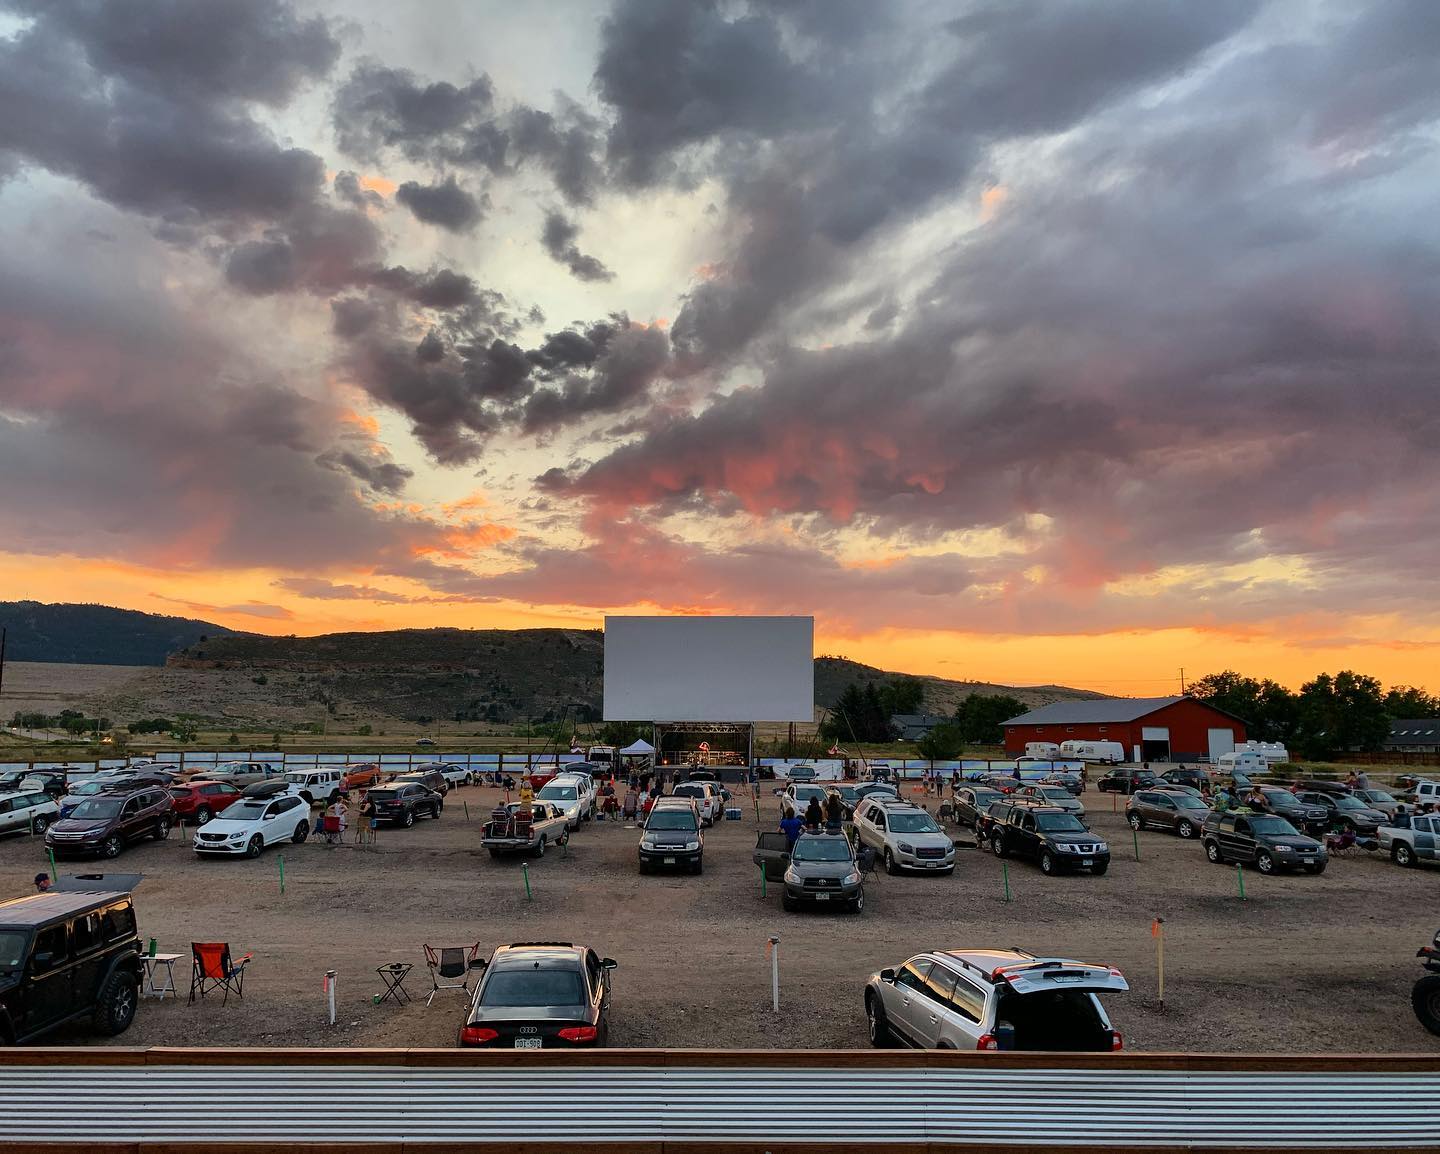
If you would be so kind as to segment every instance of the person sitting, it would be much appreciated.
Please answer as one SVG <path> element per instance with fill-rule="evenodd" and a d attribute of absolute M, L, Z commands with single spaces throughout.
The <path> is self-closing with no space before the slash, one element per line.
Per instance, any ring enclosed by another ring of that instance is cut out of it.
<path fill-rule="evenodd" d="M 1245 804 L 1250 808 L 1259 812 L 1266 812 L 1269 808 L 1268 802 L 1264 793 L 1258 786 L 1252 786 L 1245 798 Z"/>
<path fill-rule="evenodd" d="M 604 797 L 601 810 L 602 818 L 609 820 L 615 820 L 619 818 L 620 814 L 620 807 L 619 802 L 615 795 L 613 789 L 609 794 Z"/>
<path fill-rule="evenodd" d="M 807 806 L 804 818 L 805 825 L 812 830 L 818 830 L 824 819 L 824 814 L 818 797 L 812 796 Z"/>
<path fill-rule="evenodd" d="M 1403 802 L 1396 806 L 1395 812 L 1388 824 L 1393 827 L 1400 828 L 1411 828 L 1411 818 L 1406 806 Z"/>
<path fill-rule="evenodd" d="M 657 795 L 654 793 L 646 793 L 644 802 L 641 806 L 641 815 L 647 819 L 653 808 Z"/>
<path fill-rule="evenodd" d="M 779 823 L 780 831 L 785 834 L 787 841 L 787 852 L 793 849 L 794 845 L 805 825 L 804 821 L 791 809 L 786 809 Z"/>
<path fill-rule="evenodd" d="M 825 805 L 825 817 L 827 828 L 830 832 L 839 832 L 844 819 L 844 806 L 838 794 L 830 793 L 827 797 Z"/>
<path fill-rule="evenodd" d="M 625 796 L 621 811 L 622 818 L 626 820 L 633 820 L 638 813 L 640 802 L 638 791 L 632 783 Z"/>

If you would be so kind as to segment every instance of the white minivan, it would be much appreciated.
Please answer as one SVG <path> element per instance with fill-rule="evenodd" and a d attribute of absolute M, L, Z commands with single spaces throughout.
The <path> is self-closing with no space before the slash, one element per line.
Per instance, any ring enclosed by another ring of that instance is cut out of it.
<path fill-rule="evenodd" d="M 1114 765 L 1122 763 L 1127 759 L 1124 747 L 1120 742 L 1110 741 L 1064 741 L 1058 749 L 1063 757 L 1089 762 Z"/>

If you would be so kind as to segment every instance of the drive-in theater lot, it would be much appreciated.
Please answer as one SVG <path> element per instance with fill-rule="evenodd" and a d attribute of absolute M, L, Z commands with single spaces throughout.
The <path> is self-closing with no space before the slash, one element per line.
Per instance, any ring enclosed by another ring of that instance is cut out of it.
<path fill-rule="evenodd" d="M 864 914 L 782 912 L 777 883 L 763 899 L 751 855 L 757 827 L 753 812 L 707 831 L 703 876 L 637 874 L 637 830 L 618 823 L 586 822 L 564 852 L 552 849 L 541 859 L 491 858 L 479 845 L 481 823 L 500 795 L 493 787 L 469 786 L 451 792 L 440 822 L 423 820 L 410 830 L 381 828 L 376 846 L 285 845 L 254 860 L 196 860 L 185 838 L 134 844 L 115 863 L 60 862 L 62 875 L 106 868 L 144 873 L 135 897 L 142 939 L 156 937 L 160 951 L 188 954 L 191 941 L 229 941 L 237 955 L 252 952 L 243 999 L 186 1006 L 189 960 L 176 964 L 179 1000 L 145 1000 L 130 1031 L 110 1040 L 79 1027 L 51 1036 L 50 1044 L 447 1046 L 456 1042 L 464 995 L 442 991 L 430 1007 L 421 947 L 481 943 L 485 957 L 494 945 L 527 939 L 585 942 L 617 960 L 610 1040 L 619 1047 L 852 1048 L 867 1045 L 861 991 L 868 973 L 927 948 L 1012 946 L 1118 965 L 1133 988 L 1106 1005 L 1129 1050 L 1292 1052 L 1430 1051 L 1436 1043 L 1410 1012 L 1409 988 L 1420 973 L 1413 956 L 1437 929 L 1436 876 L 1428 869 L 1401 870 L 1380 854 L 1336 859 L 1322 876 L 1245 874 L 1246 902 L 1237 897 L 1236 869 L 1208 864 L 1198 843 L 1158 832 L 1140 833 L 1141 862 L 1135 863 L 1122 799 L 1087 791 L 1088 822 L 1112 843 L 1109 873 L 1045 878 L 1031 862 L 1009 862 L 1012 902 L 1004 902 L 1001 861 L 984 851 L 964 850 L 953 877 L 876 875 L 867 882 Z M 27 893 L 36 870 L 48 867 L 41 841 L 21 835 L 0 840 L 0 885 L 9 894 Z M 382 987 L 374 968 L 392 961 L 412 962 L 409 1005 L 371 1003 Z M 1152 918 L 1166 919 L 1166 999 L 1158 1007 Z M 772 1014 L 766 939 L 781 936 L 781 1013 Z M 327 1026 L 322 975 L 338 971 L 338 1024 Z M 774 829 L 779 806 L 763 782 L 761 828 Z M 526 897 L 520 862 L 528 861 L 533 900 Z M 284 852 L 286 889 L 279 893 L 279 857 Z"/>

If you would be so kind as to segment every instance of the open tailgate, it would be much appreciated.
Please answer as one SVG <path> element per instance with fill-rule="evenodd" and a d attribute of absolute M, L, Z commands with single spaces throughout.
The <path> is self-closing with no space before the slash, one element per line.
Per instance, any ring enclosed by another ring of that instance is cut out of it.
<path fill-rule="evenodd" d="M 1028 994 L 1056 988 L 1076 989 L 1097 992 L 1123 992 L 1129 989 L 1128 982 L 1117 968 L 1066 961 L 1041 961 L 1024 963 L 1003 967 L 996 971 L 996 976 L 1003 978 L 1015 993 Z"/>

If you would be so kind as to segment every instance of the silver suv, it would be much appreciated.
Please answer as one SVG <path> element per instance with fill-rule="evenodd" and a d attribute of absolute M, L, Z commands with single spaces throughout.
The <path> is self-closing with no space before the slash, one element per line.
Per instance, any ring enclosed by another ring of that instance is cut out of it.
<path fill-rule="evenodd" d="M 880 794 L 867 796 L 855 807 L 854 824 L 862 843 L 872 847 L 883 860 L 887 872 L 893 874 L 905 869 L 952 873 L 955 865 L 955 849 L 953 841 L 924 809 L 894 797 Z"/>
<path fill-rule="evenodd" d="M 1124 1040 L 1112 1027 L 1096 993 L 1127 991 L 1128 984 L 1118 968 L 1058 958 L 1043 958 L 1018 950 L 980 950 L 937 951 L 916 955 L 896 969 L 882 969 L 870 977 L 863 992 L 871 1045 L 882 1048 L 897 1043 L 923 1049 L 1060 1051 L 1079 1052 L 1120 1050 Z"/>

